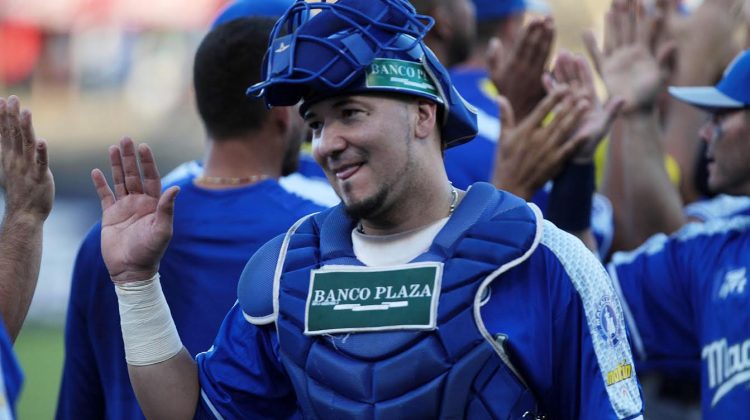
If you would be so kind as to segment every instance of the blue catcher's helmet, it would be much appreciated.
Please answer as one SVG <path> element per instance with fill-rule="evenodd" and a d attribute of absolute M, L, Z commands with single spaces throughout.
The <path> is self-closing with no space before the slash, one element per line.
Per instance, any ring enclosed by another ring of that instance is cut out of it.
<path fill-rule="evenodd" d="M 388 92 L 420 96 L 436 102 L 442 110 L 441 134 L 447 148 L 470 141 L 477 133 L 477 111 L 462 98 L 451 82 L 447 71 L 423 42 L 424 36 L 434 23 L 430 17 L 417 14 L 412 5 L 406 0 L 348 0 L 312 2 L 297 0 L 275 25 L 264 61 L 263 81 L 248 88 L 248 94 L 263 95 L 268 106 L 291 106 L 302 100 L 301 113 L 305 112 L 310 105 L 333 96 L 371 92 Z"/>

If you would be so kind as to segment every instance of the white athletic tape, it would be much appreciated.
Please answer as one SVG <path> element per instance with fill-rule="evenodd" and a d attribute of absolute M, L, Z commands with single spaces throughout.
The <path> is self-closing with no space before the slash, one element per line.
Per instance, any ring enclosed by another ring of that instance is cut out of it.
<path fill-rule="evenodd" d="M 160 284 L 158 272 L 154 277 L 147 280 L 115 285 L 115 290 L 118 297 L 121 326 L 124 344 L 126 361 L 129 365 L 144 366 L 159 363 L 169 359 L 177 354 L 183 347 L 174 323 Z"/>

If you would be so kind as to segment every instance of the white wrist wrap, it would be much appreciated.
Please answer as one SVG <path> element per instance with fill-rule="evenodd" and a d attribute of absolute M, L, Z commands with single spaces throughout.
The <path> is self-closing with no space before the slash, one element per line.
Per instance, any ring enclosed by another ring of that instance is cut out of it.
<path fill-rule="evenodd" d="M 169 359 L 177 354 L 183 347 L 174 323 L 160 284 L 158 272 L 151 279 L 123 284 L 115 284 L 115 290 L 118 297 L 119 308 L 126 361 L 129 365 L 144 366 L 159 363 Z"/>

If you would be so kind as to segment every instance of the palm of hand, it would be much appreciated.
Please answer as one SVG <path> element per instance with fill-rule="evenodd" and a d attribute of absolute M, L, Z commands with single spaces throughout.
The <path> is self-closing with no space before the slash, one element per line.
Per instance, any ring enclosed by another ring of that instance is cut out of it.
<path fill-rule="evenodd" d="M 643 44 L 634 44 L 618 50 L 606 58 L 602 66 L 602 77 L 611 96 L 618 96 L 624 99 L 623 111 L 627 112 L 648 106 L 653 103 L 658 94 L 662 84 L 662 76 L 660 67 L 656 59 Z"/>
<path fill-rule="evenodd" d="M 158 263 L 171 236 L 171 224 L 163 226 L 157 223 L 156 211 L 158 199 L 145 194 L 131 194 L 119 199 L 103 213 L 101 237 L 102 245 L 102 256 L 114 281 L 120 281 L 145 280 L 154 275 L 158 267 Z M 130 279 L 118 279 L 118 275 L 123 273 L 138 275 L 142 278 Z"/>

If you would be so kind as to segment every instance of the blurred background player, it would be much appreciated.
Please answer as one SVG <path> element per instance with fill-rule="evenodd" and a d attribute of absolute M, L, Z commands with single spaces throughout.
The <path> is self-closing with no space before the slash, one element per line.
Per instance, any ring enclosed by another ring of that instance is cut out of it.
<path fill-rule="evenodd" d="M 245 96 L 246 87 L 260 80 L 261 61 L 274 20 L 269 18 L 244 16 L 282 14 L 290 1 L 247 0 L 230 5 L 217 19 L 218 23 L 204 39 L 195 55 L 194 82 L 197 105 L 208 136 L 206 155 L 198 173 L 178 169 L 165 180 L 165 186 L 178 185 L 182 191 L 176 203 L 179 212 L 174 224 L 174 238 L 164 255 L 160 269 L 164 276 L 163 289 L 172 308 L 178 330 L 192 355 L 209 347 L 225 314 L 236 300 L 237 280 L 247 260 L 261 244 L 285 230 L 298 218 L 321 208 L 284 189 L 276 180 L 294 170 L 305 129 L 296 109 L 283 107 L 267 110 L 262 101 Z M 117 302 L 100 252 L 100 229 L 98 225 L 92 229 L 82 245 L 76 260 L 66 326 L 64 368 L 56 418 L 67 419 L 97 418 L 128 419 L 143 417 L 130 385 L 117 318 Z"/>
<path fill-rule="evenodd" d="M 742 215 L 699 223 L 688 224 L 672 236 L 656 235 L 634 251 L 615 253 L 608 268 L 621 296 L 633 337 L 634 352 L 645 367 L 683 379 L 700 370 L 702 418 L 710 420 L 745 416 L 750 406 L 750 314 L 747 309 L 750 298 L 750 286 L 747 282 L 750 250 L 750 218 Z M 746 197 L 750 195 L 750 168 L 747 158 L 750 153 L 750 50 L 746 50 L 729 66 L 724 78 L 715 86 L 689 87 L 671 87 L 670 91 L 675 98 L 709 113 L 711 118 L 702 125 L 699 136 L 708 144 L 708 185 L 713 191 Z"/>

